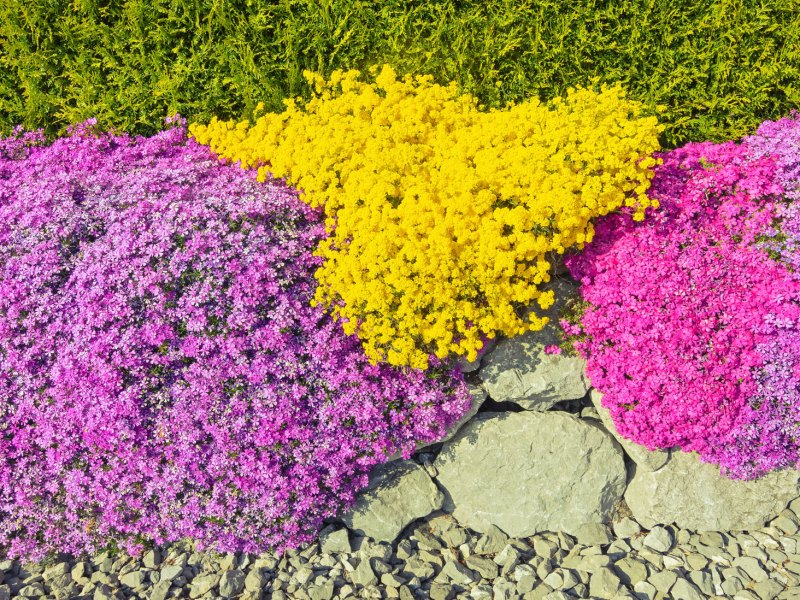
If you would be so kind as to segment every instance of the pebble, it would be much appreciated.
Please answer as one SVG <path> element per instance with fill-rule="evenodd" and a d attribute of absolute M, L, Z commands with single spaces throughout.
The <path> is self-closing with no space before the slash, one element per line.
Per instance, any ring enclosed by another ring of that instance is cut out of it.
<path fill-rule="evenodd" d="M 648 574 L 647 566 L 641 561 L 629 556 L 618 561 L 613 565 L 620 574 L 620 578 L 626 585 L 633 586 L 637 583 L 646 579 Z"/>
<path fill-rule="evenodd" d="M 615 535 L 619 538 L 630 538 L 640 533 L 641 531 L 641 527 L 635 520 L 626 517 L 614 523 L 612 527 Z"/>
<path fill-rule="evenodd" d="M 591 595 L 599 598 L 606 599 L 614 598 L 622 585 L 620 579 L 612 569 L 606 567 L 602 567 L 593 574 L 590 580 L 589 590 Z"/>
<path fill-rule="evenodd" d="M 347 529 L 340 529 L 336 530 L 329 527 L 322 531 L 320 535 L 320 543 L 322 552 L 328 554 L 348 553 L 352 551 Z"/>
<path fill-rule="evenodd" d="M 659 526 L 655 526 L 650 531 L 643 539 L 643 544 L 647 547 L 659 553 L 666 553 L 672 548 L 673 542 L 671 533 L 663 527 Z"/>
<path fill-rule="evenodd" d="M 598 545 L 609 544 L 613 539 L 608 527 L 602 524 L 594 523 L 587 523 L 580 526 L 575 533 L 579 543 L 589 546 Z"/>
<path fill-rule="evenodd" d="M 586 526 L 571 534 L 543 532 L 524 539 L 511 538 L 496 527 L 477 534 L 457 523 L 451 516 L 441 515 L 412 525 L 394 545 L 356 536 L 338 524 L 327 527 L 318 541 L 283 556 L 199 553 L 187 541 L 149 550 L 137 559 L 104 553 L 82 560 L 66 560 L 22 566 L 15 561 L 0 561 L 0 600 L 15 598 L 52 598 L 56 600 L 114 600 L 132 597 L 154 600 L 236 598 L 240 600 L 340 600 L 361 598 L 415 600 L 424 598 L 488 600 L 564 600 L 573 598 L 659 600 L 737 599 L 748 600 L 800 600 L 800 528 L 793 530 L 799 519 L 787 509 L 763 529 L 746 533 L 692 532 L 669 526 L 642 527 L 632 518 L 623 518 L 608 526 Z"/>

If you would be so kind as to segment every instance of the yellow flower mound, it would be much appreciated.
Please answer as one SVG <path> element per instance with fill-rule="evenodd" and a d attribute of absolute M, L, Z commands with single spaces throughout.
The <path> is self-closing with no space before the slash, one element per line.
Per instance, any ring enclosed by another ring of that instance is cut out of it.
<path fill-rule="evenodd" d="M 315 274 L 319 283 L 315 299 L 342 321 L 346 333 L 357 333 L 370 360 L 426 369 L 431 352 L 441 359 L 458 354 L 474 360 L 484 337 L 511 336 L 542 328 L 547 320 L 534 313 L 522 319 L 520 310 L 535 301 L 543 310 L 553 303 L 552 293 L 539 290 L 549 279 L 549 253 L 582 246 L 593 238 L 591 219 L 624 206 L 633 207 L 638 219 L 656 202 L 646 197 L 661 128 L 655 117 L 641 117 L 639 104 L 626 99 L 619 85 L 596 92 L 580 88 L 545 105 L 534 99 L 503 110 L 481 111 L 473 96 L 459 95 L 454 84 L 439 86 L 428 76 L 398 78 L 392 69 L 385 65 L 372 83 L 361 81 L 359 71 L 335 72 L 329 81 L 307 72 L 317 92 L 303 108 L 290 99 L 283 114 L 264 114 L 254 124 L 217 121 L 189 128 L 193 136 L 222 157 L 259 169 L 259 178 L 282 177 L 299 189 L 305 202 L 325 210 L 329 236 L 316 251 L 325 261 Z"/>

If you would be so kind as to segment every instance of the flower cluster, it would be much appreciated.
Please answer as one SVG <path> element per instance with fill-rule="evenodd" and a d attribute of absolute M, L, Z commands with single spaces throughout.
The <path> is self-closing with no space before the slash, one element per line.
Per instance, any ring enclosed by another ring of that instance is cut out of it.
<path fill-rule="evenodd" d="M 649 447 L 677 447 L 699 453 L 704 460 L 717 463 L 730 475 L 739 478 L 754 478 L 774 469 L 797 465 L 800 460 L 800 278 L 796 267 L 800 262 L 800 218 L 795 204 L 800 174 L 800 119 L 788 118 L 776 123 L 767 123 L 740 144 L 691 144 L 662 155 L 649 194 L 661 204 L 642 224 L 623 214 L 606 217 L 597 224 L 595 240 L 582 255 L 568 257 L 569 270 L 582 282 L 582 292 L 589 305 L 581 319 L 583 339 L 575 345 L 588 359 L 587 369 L 594 385 L 604 393 L 604 401 L 622 435 Z"/>
<path fill-rule="evenodd" d="M 192 135 L 222 157 L 259 170 L 260 176 L 286 178 L 312 207 L 325 207 L 328 236 L 317 251 L 325 262 L 316 272 L 319 286 L 314 300 L 332 311 L 348 333 L 357 333 L 371 361 L 425 368 L 432 354 L 440 359 L 459 354 L 473 360 L 486 339 L 501 333 L 510 336 L 541 328 L 547 320 L 534 311 L 522 318 L 520 308 L 535 303 L 543 310 L 553 304 L 552 292 L 541 291 L 551 268 L 548 256 L 592 240 L 592 218 L 629 206 L 639 218 L 652 202 L 646 197 L 660 128 L 654 116 L 642 117 L 639 104 L 626 99 L 620 87 L 604 88 L 599 92 L 579 88 L 545 106 L 534 99 L 503 110 L 482 111 L 472 96 L 458 94 L 455 85 L 440 86 L 426 76 L 399 78 L 385 65 L 372 83 L 362 82 L 357 71 L 335 72 L 329 81 L 307 73 L 317 92 L 304 107 L 288 100 L 284 113 L 262 115 L 254 124 L 217 121 L 189 127 Z"/>
<path fill-rule="evenodd" d="M 315 289 L 313 248 L 324 236 L 323 215 L 298 200 L 296 192 L 274 182 L 257 183 L 255 173 L 219 163 L 206 148 L 187 138 L 182 122 L 149 139 L 100 134 L 88 122 L 49 146 L 36 136 L 19 134 L 0 142 L 0 548 L 5 555 L 36 557 L 51 551 L 88 552 L 113 540 L 136 552 L 147 539 L 160 543 L 188 536 L 219 550 L 251 551 L 292 546 L 311 538 L 323 519 L 341 512 L 367 482 L 368 469 L 400 450 L 407 456 L 418 440 L 433 440 L 470 406 L 462 377 L 435 368 L 426 372 L 370 365 L 355 337 L 349 337 L 320 309 L 309 305 Z"/>

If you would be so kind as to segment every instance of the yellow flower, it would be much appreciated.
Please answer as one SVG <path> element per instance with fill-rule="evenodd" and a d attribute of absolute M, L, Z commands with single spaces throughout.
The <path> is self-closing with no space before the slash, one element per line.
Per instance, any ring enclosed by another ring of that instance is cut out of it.
<path fill-rule="evenodd" d="M 647 197 L 660 127 L 655 117 L 642 117 L 640 104 L 627 99 L 620 86 L 572 90 L 546 105 L 534 99 L 500 110 L 482 111 L 474 97 L 458 94 L 455 84 L 436 85 L 429 76 L 399 78 L 391 67 L 371 68 L 372 82 L 363 80 L 357 71 L 335 71 L 327 81 L 315 73 L 305 73 L 316 94 L 305 104 L 287 99 L 285 112 L 259 115 L 254 123 L 213 121 L 190 126 L 192 135 L 222 157 L 259 169 L 259 179 L 284 178 L 301 190 L 301 200 L 326 211 L 326 228 L 330 235 L 315 251 L 325 261 L 315 274 L 319 283 L 314 300 L 329 309 L 348 335 L 357 332 L 370 360 L 425 369 L 429 355 L 475 357 L 484 337 L 511 336 L 543 327 L 547 320 L 534 314 L 520 319 L 514 307 L 536 304 L 542 311 L 554 303 L 552 292 L 541 293 L 541 285 L 549 280 L 549 255 L 590 243 L 594 234 L 592 219 L 628 205 L 637 219 L 657 203 Z"/>

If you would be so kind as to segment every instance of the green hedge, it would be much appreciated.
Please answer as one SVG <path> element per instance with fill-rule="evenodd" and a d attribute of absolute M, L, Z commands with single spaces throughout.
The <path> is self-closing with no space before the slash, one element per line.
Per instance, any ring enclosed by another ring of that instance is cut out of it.
<path fill-rule="evenodd" d="M 280 110 L 282 97 L 308 94 L 301 72 L 307 68 L 327 74 L 335 68 L 360 68 L 373 63 L 390 62 L 401 72 L 432 73 L 438 81 L 456 80 L 490 107 L 536 95 L 546 99 L 563 93 L 567 86 L 587 83 L 596 75 L 603 81 L 622 81 L 637 99 L 666 106 L 664 143 L 673 146 L 688 140 L 722 140 L 741 136 L 766 118 L 779 117 L 800 105 L 800 0 L 532 0 L 121 0 L 3 0 L 0 4 L 0 130 L 5 134 L 17 123 L 57 133 L 69 124 L 95 115 L 103 126 L 148 134 L 160 125 L 160 117 L 178 111 L 191 119 L 244 117 L 260 99 L 271 109 Z"/>

